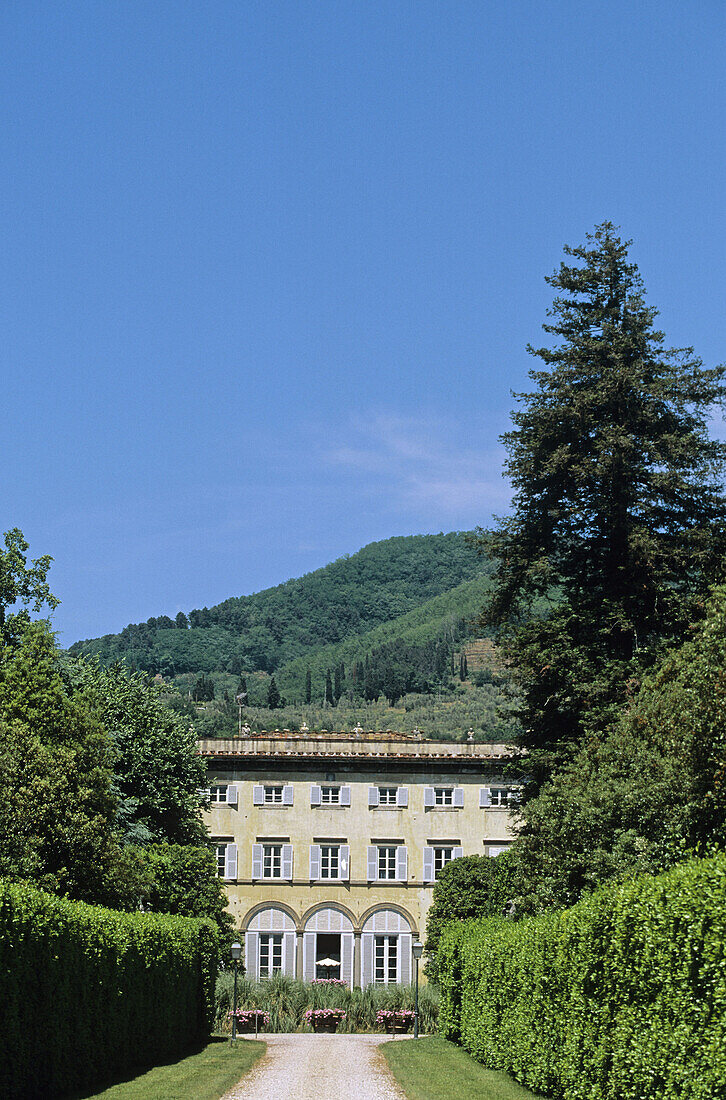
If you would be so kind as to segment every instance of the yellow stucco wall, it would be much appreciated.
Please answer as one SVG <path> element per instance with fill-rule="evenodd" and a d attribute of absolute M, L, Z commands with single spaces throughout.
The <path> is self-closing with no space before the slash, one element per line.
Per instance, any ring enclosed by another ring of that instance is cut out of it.
<path fill-rule="evenodd" d="M 479 808 L 480 787 L 504 782 L 493 767 L 482 762 L 481 772 L 462 774 L 455 764 L 448 768 L 443 761 L 432 761 L 429 768 L 413 770 L 403 765 L 395 771 L 390 760 L 378 775 L 373 760 L 360 769 L 348 761 L 325 760 L 313 765 L 306 761 L 263 760 L 245 761 L 244 767 L 211 759 L 208 782 L 236 783 L 238 791 L 237 806 L 213 805 L 205 817 L 212 837 L 237 843 L 237 879 L 227 883 L 229 906 L 240 934 L 245 931 L 252 911 L 263 903 L 285 906 L 300 933 L 312 907 L 327 903 L 345 910 L 357 931 L 372 906 L 398 906 L 409 918 L 414 935 L 424 936 L 426 914 L 431 903 L 433 884 L 424 882 L 423 848 L 445 842 L 462 847 L 463 855 L 488 854 L 513 838 L 509 811 L 504 808 Z M 350 845 L 350 881 L 309 881 L 309 847 L 327 839 Z M 293 881 L 252 880 L 252 844 L 275 840 L 293 845 Z M 408 853 L 407 882 L 367 881 L 367 847 L 384 842 L 406 846 Z M 310 786 L 327 780 L 351 787 L 351 806 L 311 806 Z M 424 808 L 424 786 L 461 786 L 464 791 L 464 808 Z M 407 808 L 368 807 L 369 786 L 407 786 L 410 800 Z M 294 790 L 293 806 L 253 805 L 253 785 L 290 784 Z"/>

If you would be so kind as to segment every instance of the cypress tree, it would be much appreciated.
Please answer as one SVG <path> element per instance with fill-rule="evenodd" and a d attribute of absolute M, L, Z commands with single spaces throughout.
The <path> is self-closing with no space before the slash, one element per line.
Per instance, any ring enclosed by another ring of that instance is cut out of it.
<path fill-rule="evenodd" d="M 281 697 L 274 676 L 270 680 L 267 699 L 267 705 L 269 709 L 278 709 L 281 705 Z"/>
<path fill-rule="evenodd" d="M 309 668 L 306 673 L 305 688 L 305 703 L 310 704 L 312 700 L 312 683 L 311 672 Z"/>
<path fill-rule="evenodd" d="M 334 705 L 333 690 L 331 675 L 330 669 L 326 669 L 325 692 L 325 701 L 327 704 Z"/>

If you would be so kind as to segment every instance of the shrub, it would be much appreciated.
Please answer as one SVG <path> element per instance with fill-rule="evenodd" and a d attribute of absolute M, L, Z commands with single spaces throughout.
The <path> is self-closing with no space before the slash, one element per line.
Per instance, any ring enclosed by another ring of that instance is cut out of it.
<path fill-rule="evenodd" d="M 210 921 L 163 915 L 119 912 L 57 898 L 26 885 L 0 882 L 0 1034 L 0 1095 L 17 1098 L 55 1096 L 101 1081 L 122 1069 L 178 1056 L 209 1033 L 213 1012 L 213 976 L 217 967 L 217 931 Z"/>
<path fill-rule="evenodd" d="M 692 860 L 658 876 L 643 876 L 604 888 L 570 909 L 516 923 L 494 919 L 450 927 L 444 934 L 438 956 L 442 985 L 441 1028 L 446 1037 L 456 1039 L 485 1066 L 506 1071 L 533 1091 L 568 1100 L 713 1100 L 726 1095 L 726 853 L 706 860 Z"/>

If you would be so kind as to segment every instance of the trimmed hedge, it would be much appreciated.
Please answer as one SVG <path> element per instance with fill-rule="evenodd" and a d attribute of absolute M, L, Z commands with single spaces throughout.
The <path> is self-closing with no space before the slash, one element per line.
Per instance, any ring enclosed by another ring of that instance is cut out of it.
<path fill-rule="evenodd" d="M 438 955 L 442 988 L 440 1030 L 489 1068 L 504 1070 L 533 1091 L 568 1100 L 719 1100 L 726 1096 L 726 854 L 709 859 L 688 861 L 659 876 L 643 876 L 603 889 L 569 909 L 515 923 L 494 919 L 447 926 Z"/>
<path fill-rule="evenodd" d="M 100 1082 L 121 1070 L 178 1056 L 210 1033 L 214 1012 L 214 983 L 217 966 L 217 931 L 211 921 L 156 914 L 124 913 L 61 899 L 26 885 L 0 881 L 0 1096 L 19 1098 L 53 1097 Z"/>

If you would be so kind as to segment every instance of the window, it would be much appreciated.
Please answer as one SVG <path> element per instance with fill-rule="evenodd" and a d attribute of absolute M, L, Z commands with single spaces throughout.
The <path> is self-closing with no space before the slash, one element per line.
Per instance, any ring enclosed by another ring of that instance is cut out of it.
<path fill-rule="evenodd" d="M 236 880 L 237 876 L 237 845 L 228 841 L 215 840 L 214 843 L 217 868 L 218 875 L 227 880 Z"/>
<path fill-rule="evenodd" d="M 283 785 L 264 785 L 264 804 L 283 804 Z"/>
<path fill-rule="evenodd" d="M 463 808 L 464 802 L 464 787 L 440 786 L 435 787 L 424 787 L 424 807 L 429 809 L 436 808 L 452 808 L 456 809 Z"/>
<path fill-rule="evenodd" d="M 391 880 L 396 879 L 396 846 L 379 846 L 377 851 L 378 859 L 378 879 L 383 880 Z"/>
<path fill-rule="evenodd" d="M 396 984 L 397 980 L 398 958 L 398 935 L 375 935 L 374 940 L 374 984 Z"/>
<path fill-rule="evenodd" d="M 378 787 L 378 801 L 381 806 L 393 806 L 397 805 L 397 799 L 398 787 Z"/>
<path fill-rule="evenodd" d="M 340 877 L 339 872 L 340 845 L 320 845 L 320 879 L 337 879 Z"/>
<path fill-rule="evenodd" d="M 341 790 L 340 786 L 323 785 L 321 788 L 321 805 L 339 805 L 341 800 L 340 795 Z"/>
<path fill-rule="evenodd" d="M 227 785 L 218 785 L 212 787 L 210 790 L 210 801 L 212 804 L 217 803 L 227 803 Z"/>
<path fill-rule="evenodd" d="M 260 934 L 259 945 L 259 972 L 261 978 L 269 978 L 282 971 L 282 950 L 283 936 L 279 934 Z"/>
<path fill-rule="evenodd" d="M 490 802 L 491 806 L 507 806 L 511 803 L 516 800 L 516 792 L 509 788 L 490 788 Z"/>
<path fill-rule="evenodd" d="M 263 844 L 263 872 L 262 877 L 267 879 L 274 878 L 280 878 L 282 875 L 282 844 Z"/>
<path fill-rule="evenodd" d="M 436 881 L 444 867 L 451 861 L 461 857 L 464 849 L 453 841 L 436 843 L 423 848 L 423 880 L 427 883 L 432 883 Z"/>
<path fill-rule="evenodd" d="M 453 847 L 449 848 L 433 848 L 433 877 L 438 879 L 439 873 L 453 858 Z"/>
<path fill-rule="evenodd" d="M 396 881 L 403 882 L 407 881 L 408 873 L 407 847 L 390 842 L 374 844 L 368 847 L 367 854 L 367 878 L 369 882 L 376 881 Z"/>

